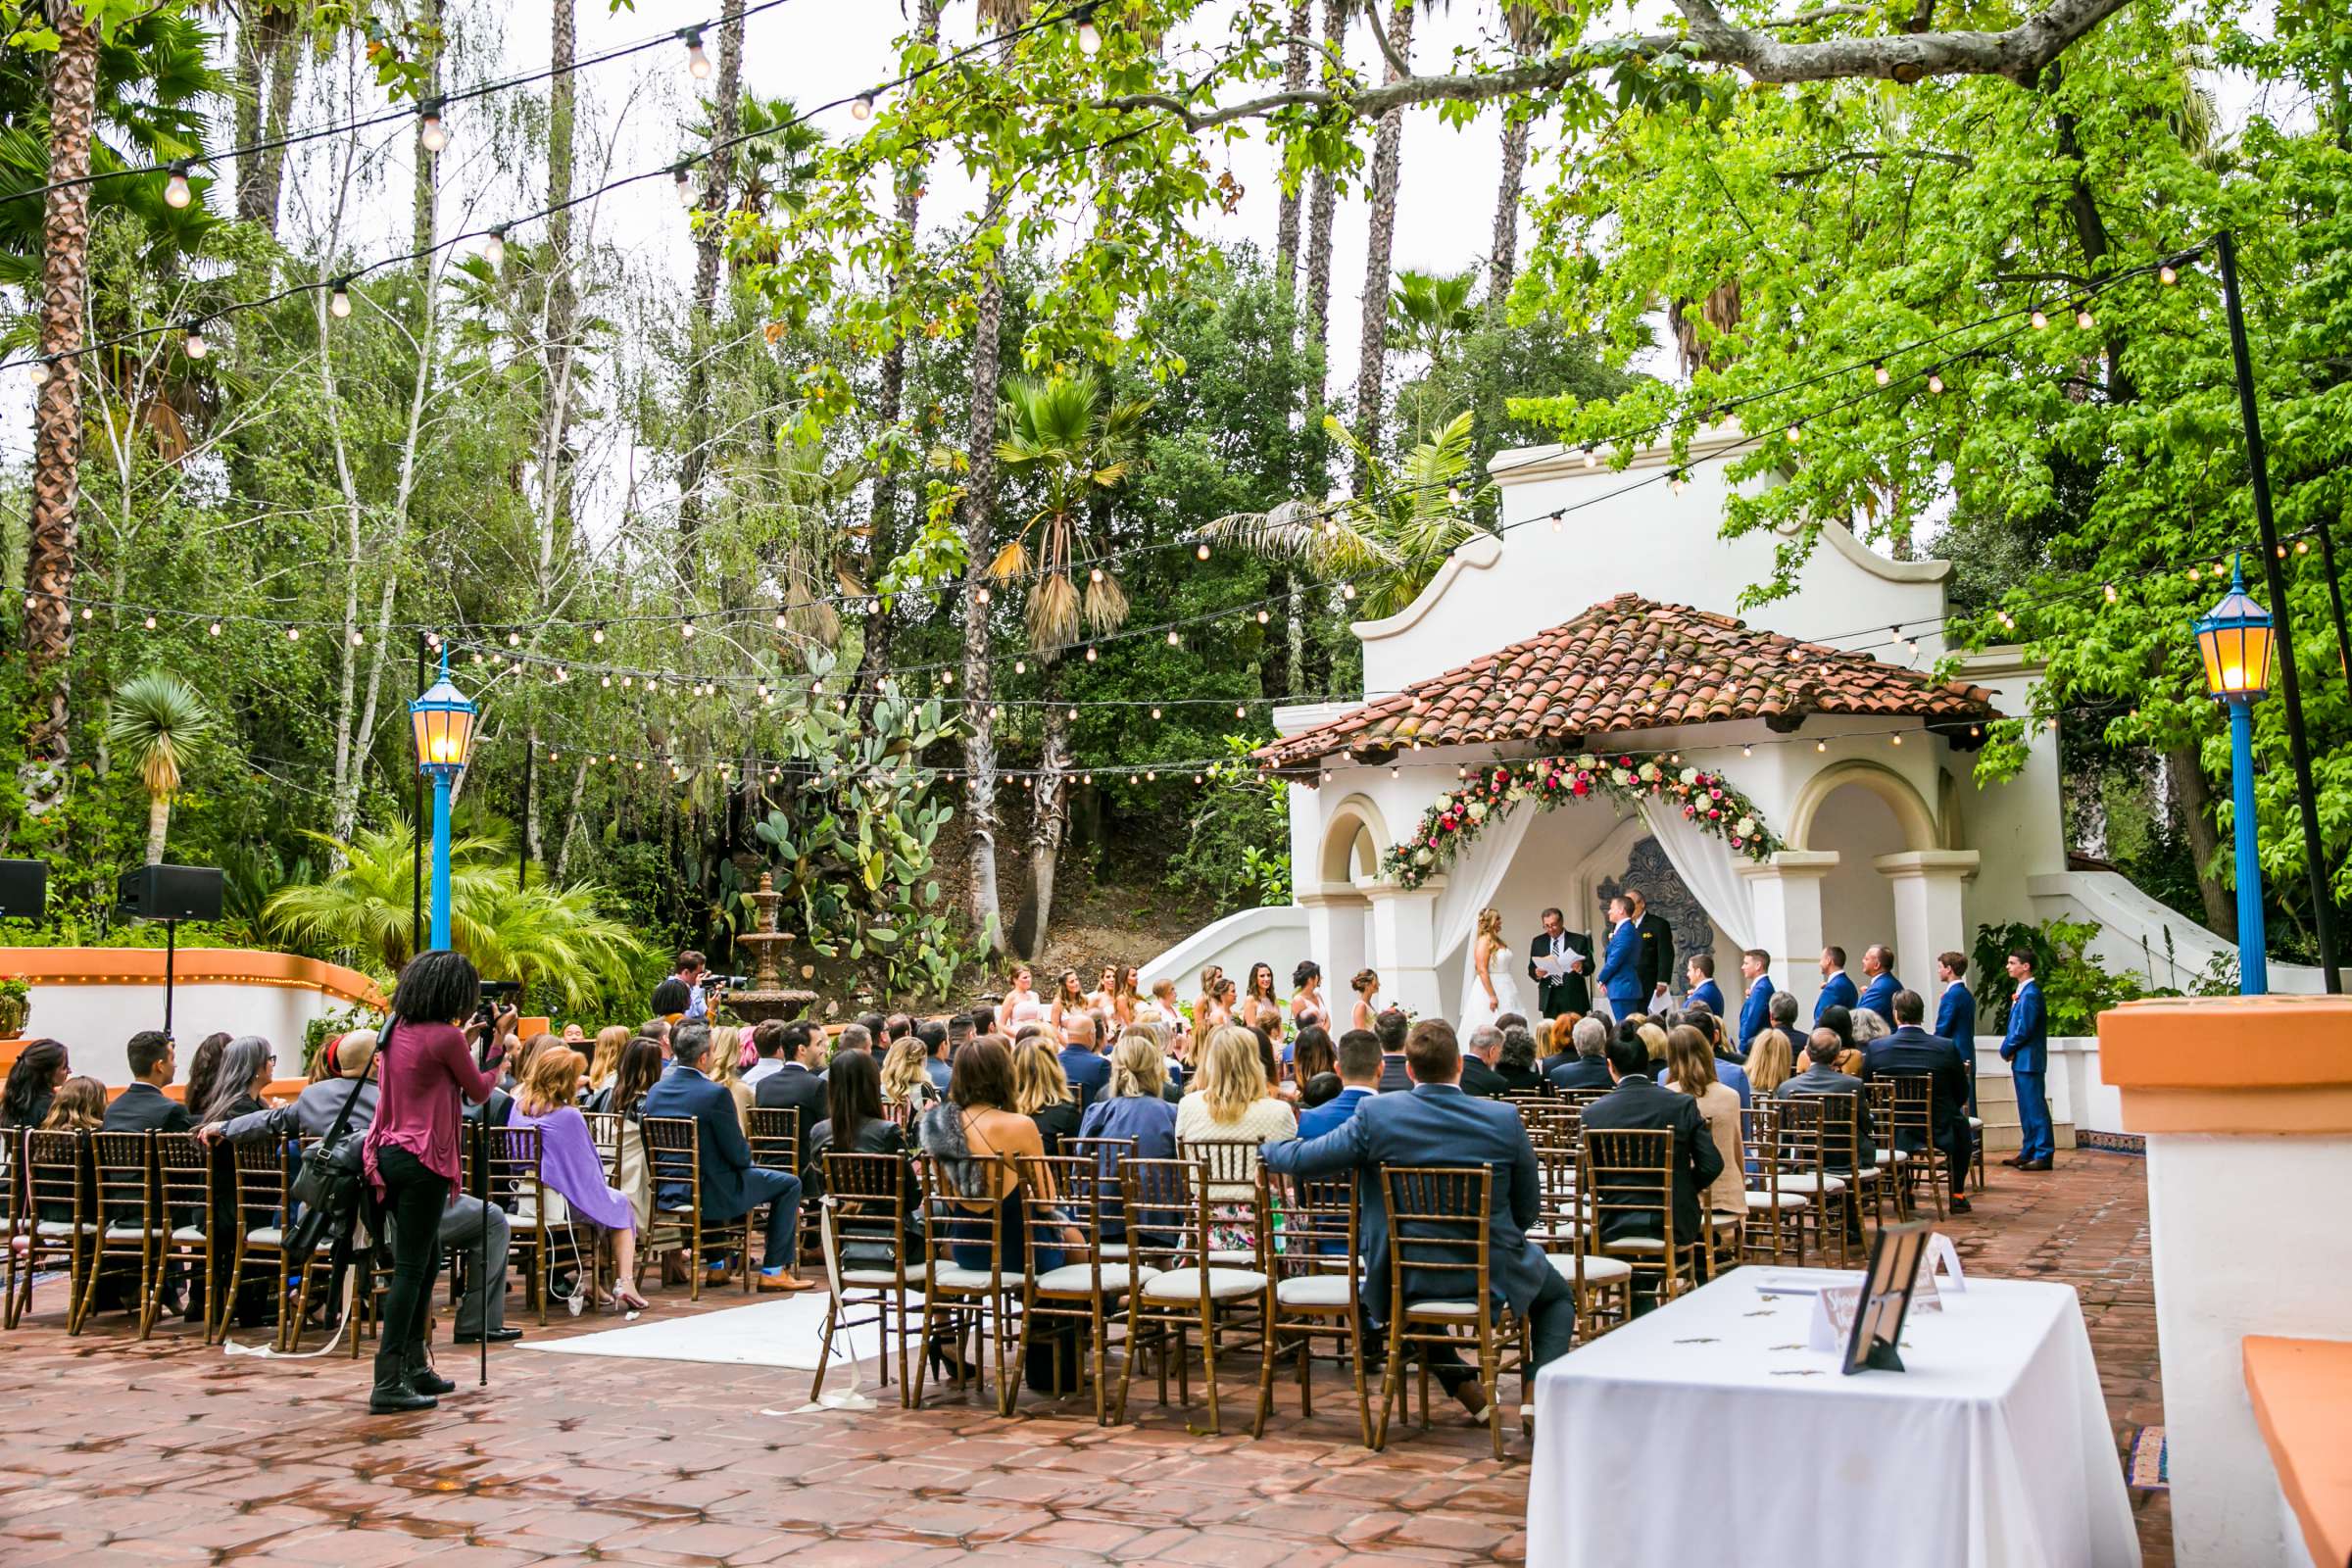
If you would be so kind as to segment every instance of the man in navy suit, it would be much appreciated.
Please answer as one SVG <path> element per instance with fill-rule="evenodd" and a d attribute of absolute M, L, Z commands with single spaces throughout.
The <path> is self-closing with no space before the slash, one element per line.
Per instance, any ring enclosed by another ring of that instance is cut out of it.
<path fill-rule="evenodd" d="M 1946 952 L 1937 956 L 1938 975 L 1945 985 L 1938 1002 L 1934 1035 L 1951 1043 L 1960 1054 L 1968 1075 L 1967 1115 L 1977 1115 L 1975 1049 L 1976 1000 L 1964 982 L 1969 958 L 1957 952 Z"/>
<path fill-rule="evenodd" d="M 1460 1091 L 1461 1056 L 1452 1027 L 1429 1018 L 1414 1024 L 1405 1047 L 1412 1091 L 1362 1099 L 1348 1121 L 1321 1137 L 1263 1144 L 1260 1156 L 1270 1169 L 1290 1175 L 1331 1175 L 1352 1169 L 1357 1173 L 1365 1245 L 1368 1310 L 1384 1320 L 1392 1309 L 1384 1166 L 1485 1164 L 1493 1172 L 1487 1227 L 1493 1290 L 1532 1327 L 1532 1347 L 1523 1386 L 1532 1391 L 1535 1371 L 1570 1349 L 1575 1316 L 1572 1288 L 1525 1233 L 1540 1217 L 1538 1161 L 1519 1114 L 1508 1102 L 1472 1098 Z M 1483 1420 L 1492 1392 L 1480 1389 L 1471 1368 L 1436 1349 L 1427 1362 L 1446 1388 Z M 1458 1297 L 1459 1277 L 1423 1277 L 1407 1267 L 1401 1283 L 1405 1300 Z"/>
<path fill-rule="evenodd" d="M 1081 1111 L 1106 1093 L 1110 1076 L 1110 1063 L 1097 1049 L 1095 1020 L 1091 1013 L 1073 1011 L 1064 1014 L 1062 1032 L 1065 1043 L 1058 1059 L 1071 1088 L 1078 1093 Z"/>
<path fill-rule="evenodd" d="M 1337 1069 L 1343 1086 L 1339 1094 L 1319 1105 L 1302 1108 L 1298 1113 L 1298 1132 L 1300 1139 L 1310 1140 L 1331 1132 L 1352 1117 L 1362 1103 L 1377 1095 L 1384 1058 L 1377 1036 L 1366 1030 L 1348 1030 L 1341 1036 L 1337 1049 Z"/>
<path fill-rule="evenodd" d="M 761 1267 L 757 1283 L 760 1291 L 800 1291 L 811 1285 L 794 1272 L 803 1186 L 796 1175 L 756 1166 L 730 1093 L 702 1072 L 710 1046 L 708 1027 L 695 1023 L 678 1028 L 671 1041 L 675 1068 L 647 1091 L 641 1109 L 646 1118 L 675 1117 L 694 1120 L 698 1127 L 702 1218 L 725 1226 L 764 1203 L 769 1207 Z M 687 1198 L 683 1166 L 662 1169 L 657 1155 L 655 1202 L 662 1207 L 683 1206 Z"/>
<path fill-rule="evenodd" d="M 1703 1006 L 1720 1018 L 1724 1012 L 1724 998 L 1714 978 L 1715 959 L 1712 954 L 1693 954 L 1687 961 L 1686 967 L 1688 988 L 1684 1001 L 1685 1007 Z"/>
<path fill-rule="evenodd" d="M 1867 983 L 1854 1005 L 1874 1011 L 1891 1027 L 1894 1021 L 1891 1010 L 1895 995 L 1903 988 L 1892 972 L 1892 951 L 1884 944 L 1874 944 L 1864 952 L 1863 966 Z"/>
<path fill-rule="evenodd" d="M 1818 1025 L 1827 1009 L 1835 1004 L 1850 1009 L 1858 1004 L 1858 993 L 1851 979 L 1844 973 L 1845 954 L 1841 947 L 1828 946 L 1823 949 L 1818 962 L 1824 982 L 1817 999 L 1813 1021 Z"/>
<path fill-rule="evenodd" d="M 1973 1145 L 1964 1108 L 1968 1088 L 1967 1073 L 1951 1042 L 1927 1033 L 1921 1026 L 1925 1010 L 1924 1001 L 1916 992 L 1898 991 L 1890 1004 L 1897 1024 L 1891 1033 L 1872 1042 L 1865 1050 L 1864 1081 L 1899 1077 L 1928 1077 L 1931 1083 L 1929 1142 L 1946 1157 L 1954 1213 L 1971 1211 L 1963 1192 Z M 1921 1153 L 1922 1144 L 1916 1130 L 1897 1128 L 1894 1146 L 1909 1154 Z"/>
<path fill-rule="evenodd" d="M 1630 902 L 1622 895 L 1611 899 L 1607 907 L 1612 929 L 1607 942 L 1604 959 L 1597 976 L 1614 1017 L 1620 1019 L 1643 1010 L 1649 995 L 1639 974 L 1642 936 L 1631 914 Z"/>
<path fill-rule="evenodd" d="M 1753 947 L 1742 952 L 1740 963 L 1746 989 L 1732 1048 L 1743 1055 L 1750 1041 L 1770 1024 L 1769 1007 L 1774 989 L 1769 973 L 1771 959 L 1768 951 Z"/>
<path fill-rule="evenodd" d="M 1572 1054 L 1568 1059 L 1547 1070 L 1546 1081 L 1554 1091 L 1610 1089 L 1614 1081 L 1606 1068 L 1605 1050 L 1610 1031 L 1609 1026 L 1597 1017 L 1588 1015 L 1577 1020 L 1571 1031 Z"/>
<path fill-rule="evenodd" d="M 2022 1146 L 2018 1155 L 2004 1162 L 2026 1171 L 2051 1171 L 2054 1153 L 2054 1131 L 2046 1101 L 2047 1037 L 2045 1013 L 2030 949 L 2012 948 L 2007 956 L 2007 971 L 2018 986 L 2012 1000 L 2000 1055 L 2011 1063 L 2021 1124 Z"/>
<path fill-rule="evenodd" d="M 1607 1064 L 1616 1087 L 1585 1107 L 1582 1124 L 1588 1129 L 1668 1130 L 1671 1134 L 1673 1228 L 1678 1250 L 1697 1245 L 1702 1262 L 1707 1254 L 1699 1199 L 1725 1166 L 1694 1098 L 1659 1086 L 1651 1077 L 1646 1046 L 1633 1029 L 1621 1027 L 1607 1047 Z M 1600 1225 L 1603 1243 L 1642 1239 L 1662 1240 L 1664 1217 L 1656 1208 L 1611 1210 Z M 1638 1275 L 1634 1307 L 1640 1312 L 1654 1304 L 1654 1286 L 1645 1287 Z M 1604 1186 L 1633 1186 L 1636 1177 L 1604 1177 Z"/>

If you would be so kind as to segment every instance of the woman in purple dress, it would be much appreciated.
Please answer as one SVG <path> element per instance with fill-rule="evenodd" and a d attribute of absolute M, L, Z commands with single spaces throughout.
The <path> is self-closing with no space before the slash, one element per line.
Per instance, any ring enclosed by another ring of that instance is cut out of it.
<path fill-rule="evenodd" d="M 608 1303 L 632 1311 L 646 1310 L 649 1303 L 634 1289 L 636 1216 L 627 1195 L 606 1184 L 603 1160 L 575 1099 L 586 1063 L 583 1057 L 558 1044 L 534 1054 L 514 1104 L 510 1128 L 535 1128 L 539 1132 L 541 1181 L 568 1203 L 576 1219 L 591 1222 L 612 1238 L 616 1286 Z"/>

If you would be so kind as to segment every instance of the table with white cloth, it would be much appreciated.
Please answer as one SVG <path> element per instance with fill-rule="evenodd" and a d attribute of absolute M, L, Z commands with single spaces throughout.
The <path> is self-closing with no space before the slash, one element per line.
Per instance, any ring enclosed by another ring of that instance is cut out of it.
<path fill-rule="evenodd" d="M 1911 1311 L 1899 1347 L 1905 1371 L 1839 1372 L 1840 1354 L 1809 1349 L 1813 1296 L 1762 1294 L 1757 1280 L 1858 1279 L 1836 1271 L 1740 1268 L 1544 1367 L 1538 1377 L 1528 1525 L 1529 1568 L 1592 1568 L 1632 1563 L 1865 1565 L 1869 1568 L 2104 1568 L 2141 1561 L 2123 1474 L 2076 1291 L 2054 1283 L 1974 1278 L 1940 1296 L 1941 1311 Z"/>

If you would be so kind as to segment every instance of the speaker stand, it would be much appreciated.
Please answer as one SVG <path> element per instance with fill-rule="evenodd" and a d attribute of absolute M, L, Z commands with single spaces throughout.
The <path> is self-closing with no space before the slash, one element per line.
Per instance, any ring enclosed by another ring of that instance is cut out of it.
<path fill-rule="evenodd" d="M 163 1032 L 168 1042 L 172 1039 L 173 987 L 174 981 L 176 920 L 166 920 L 167 934 L 166 1000 Z"/>

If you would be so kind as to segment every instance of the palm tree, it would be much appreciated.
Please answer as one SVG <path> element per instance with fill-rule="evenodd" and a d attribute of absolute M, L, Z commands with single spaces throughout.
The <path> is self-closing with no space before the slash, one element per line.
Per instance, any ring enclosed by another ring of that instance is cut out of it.
<path fill-rule="evenodd" d="M 488 977 L 554 989 L 571 1008 L 595 1004 L 605 991 L 626 983 L 630 961 L 644 952 L 643 942 L 625 923 L 598 912 L 599 889 L 587 884 L 561 886 L 544 882 L 519 890 L 510 844 L 496 838 L 468 835 L 452 844 L 452 941 Z M 420 934 L 411 920 L 415 888 L 413 832 L 406 823 L 387 829 L 360 829 L 348 842 L 311 833 L 341 864 L 325 880 L 285 886 L 268 900 L 266 916 L 282 938 L 354 956 L 377 974 L 395 974 L 416 951 Z"/>
<path fill-rule="evenodd" d="M 135 761 L 151 802 L 145 863 L 162 863 L 173 797 L 183 785 L 183 766 L 195 746 L 217 729 L 215 717 L 196 692 L 177 675 L 160 668 L 136 676 L 117 690 L 104 734 L 108 745 Z"/>
<path fill-rule="evenodd" d="M 1348 449 L 1367 480 L 1354 495 L 1330 506 L 1293 500 L 1264 513 L 1230 514 L 1207 525 L 1209 542 L 1237 546 L 1264 558 L 1296 564 L 1305 571 L 1351 585 L 1356 612 L 1373 620 L 1394 614 L 1408 607 L 1458 546 L 1487 532 L 1474 520 L 1487 486 L 1475 486 L 1472 471 L 1472 416 L 1467 410 L 1450 420 L 1435 439 L 1420 442 L 1393 466 L 1335 419 L 1326 420 L 1332 438 Z"/>
<path fill-rule="evenodd" d="M 1521 111 L 1521 102 L 1507 99 L 1503 105 L 1502 163 L 1491 247 L 1489 291 L 1486 306 L 1493 324 L 1500 325 L 1508 292 L 1514 279 L 1519 211 L 1530 145 L 1533 118 Z M 1550 0 L 1503 0 L 1502 15 L 1513 51 L 1525 56 L 1545 39 Z"/>
<path fill-rule="evenodd" d="M 689 302 L 690 361 L 685 389 L 688 445 L 681 464 L 678 525 L 682 537 L 691 542 L 703 517 L 703 481 L 710 466 L 711 391 L 709 353 L 719 287 L 721 255 L 743 103 L 740 83 L 745 22 L 741 6 L 727 13 L 721 22 L 716 86 L 708 126 L 707 177 L 696 237 L 697 265 Z"/>
<path fill-rule="evenodd" d="M 1448 276 L 1408 270 L 1398 273 L 1390 302 L 1390 320 L 1399 348 L 1428 355 L 1432 375 L 1443 369 L 1448 351 L 1477 324 L 1477 314 L 1470 305 L 1476 275 L 1468 270 Z"/>
<path fill-rule="evenodd" d="M 1388 298 L 1374 281 L 1389 278 L 1392 269 L 1401 160 L 1402 107 L 1396 107 L 1380 117 L 1376 136 L 1361 318 L 1361 335 L 1354 428 L 1365 452 L 1380 444 L 1388 315 Z M 1413 21 L 1419 0 L 1392 0 L 1386 81 L 1401 79 L 1398 62 L 1408 63 Z M 1356 488 L 1360 493 L 1370 476 L 1360 455 L 1355 469 Z"/>
<path fill-rule="evenodd" d="M 1327 348 L 1333 234 L 1337 195 L 1335 178 L 1328 171 L 1316 172 L 1308 203 L 1305 311 L 1318 359 Z M 1327 52 L 1337 58 L 1343 51 L 1350 0 L 1323 0 L 1323 42 Z M 1322 389 L 1317 387 L 1316 406 L 1323 404 Z"/>
<path fill-rule="evenodd" d="M 1301 193 L 1286 186 L 1279 193 L 1276 250 L 1276 272 L 1286 298 L 1294 298 L 1298 283 L 1298 269 L 1300 222 Z M 1312 30 L 1312 0 L 1291 0 L 1283 79 L 1286 90 L 1297 90 L 1305 86 Z"/>
<path fill-rule="evenodd" d="M 1110 496 L 1134 471 L 1143 419 L 1152 405 L 1149 399 L 1111 400 L 1097 375 L 1017 377 L 1005 389 L 998 456 L 1007 474 L 1032 480 L 1038 492 L 1038 510 L 989 564 L 999 582 L 1034 572 L 1027 612 L 1028 646 L 1044 658 L 1046 691 L 1040 774 L 1036 783 L 1032 837 L 1033 893 L 1025 949 L 1033 956 L 1042 950 L 1050 921 L 1058 853 L 1067 825 L 1068 714 L 1059 698 L 1060 656 L 1085 630 L 1098 638 L 1116 630 L 1128 615 L 1129 604 L 1112 571 L 1095 564 Z M 1082 590 L 1074 578 L 1083 569 L 1089 580 Z"/>
<path fill-rule="evenodd" d="M 52 0 L 47 19 L 59 41 L 48 72 L 51 189 L 46 193 L 39 342 L 50 370 L 36 395 L 34 459 L 27 524 L 25 641 L 34 716 L 25 741 L 25 794 L 31 809 L 43 809 L 63 799 L 70 749 L 71 605 L 77 532 L 78 471 L 82 426 L 79 353 L 88 291 L 89 185 L 100 40 L 75 0 Z"/>

